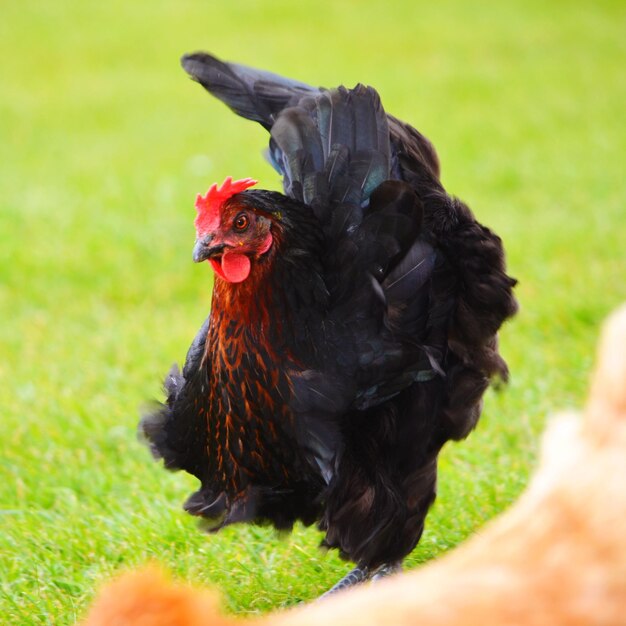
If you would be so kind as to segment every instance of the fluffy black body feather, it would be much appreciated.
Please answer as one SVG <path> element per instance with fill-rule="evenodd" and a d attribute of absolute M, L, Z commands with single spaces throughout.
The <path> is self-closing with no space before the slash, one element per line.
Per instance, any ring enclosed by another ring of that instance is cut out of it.
<path fill-rule="evenodd" d="M 297 520 L 317 522 L 326 533 L 324 543 L 369 569 L 403 559 L 418 543 L 429 506 L 434 501 L 438 452 L 447 440 L 465 438 L 478 421 L 483 393 L 493 375 L 507 379 L 507 367 L 497 351 L 497 330 L 517 308 L 511 291 L 515 281 L 506 275 L 501 239 L 477 222 L 465 204 L 447 195 L 439 181 L 439 162 L 431 143 L 415 130 L 385 113 L 374 89 L 361 86 L 327 91 L 200 54 L 185 56 L 182 64 L 192 77 L 241 116 L 260 122 L 271 133 L 269 157 L 284 178 L 285 195 L 249 189 L 231 200 L 272 218 L 279 244 L 240 286 L 216 281 L 211 315 L 191 346 L 182 375 L 174 368 L 166 380 L 167 403 L 143 419 L 141 426 L 155 453 L 169 469 L 183 469 L 198 477 L 203 485 L 187 502 L 186 509 L 207 519 L 212 530 L 237 521 L 266 521 L 287 529 Z"/>

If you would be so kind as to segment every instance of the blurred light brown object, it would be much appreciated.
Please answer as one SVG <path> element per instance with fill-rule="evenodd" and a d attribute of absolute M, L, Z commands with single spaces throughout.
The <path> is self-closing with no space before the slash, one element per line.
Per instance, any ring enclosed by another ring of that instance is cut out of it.
<path fill-rule="evenodd" d="M 251 620 L 221 617 L 210 594 L 171 583 L 160 572 L 151 569 L 125 575 L 105 589 L 93 607 L 84 626 L 219 626 L 254 622 L 265 626 L 372 625 L 376 624 L 481 626 L 498 625 L 626 625 L 626 305 L 611 316 L 605 326 L 589 400 L 583 420 L 572 413 L 553 419 L 544 438 L 542 462 L 526 492 L 510 510 L 483 528 L 473 539 L 439 560 L 419 570 L 346 592 L 313 604 Z"/>

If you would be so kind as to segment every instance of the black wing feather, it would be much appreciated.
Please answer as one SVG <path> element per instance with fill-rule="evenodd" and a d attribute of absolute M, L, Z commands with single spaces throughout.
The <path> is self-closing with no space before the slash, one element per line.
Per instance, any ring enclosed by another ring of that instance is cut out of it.
<path fill-rule="evenodd" d="M 367 202 L 373 190 L 389 177 L 390 165 L 387 119 L 378 95 L 372 88 L 357 85 L 352 91 L 342 87 L 301 99 L 296 106 L 288 108 L 279 113 L 271 130 L 273 158 L 284 174 L 284 189 L 287 194 L 310 205 L 333 241 L 349 233 L 360 223 L 363 213 L 362 208 Z"/>
<path fill-rule="evenodd" d="M 182 56 L 181 65 L 192 78 L 201 84 L 213 95 L 219 99 L 240 116 L 261 123 L 267 130 L 271 127 L 276 115 L 283 109 L 293 104 L 308 93 L 319 91 L 303 83 L 268 72 L 233 63 L 226 63 L 206 53 L 198 52 Z"/>
<path fill-rule="evenodd" d="M 239 115 L 258 122 L 271 131 L 270 158 L 284 176 L 283 186 L 287 195 L 311 205 L 328 232 L 340 236 L 358 224 L 362 216 L 361 208 L 377 186 L 390 176 L 390 142 L 387 118 L 377 93 L 373 88 L 360 85 L 351 90 L 341 87 L 327 91 L 313 88 L 305 84 L 241 65 L 225 63 L 206 53 L 195 53 L 182 57 L 183 68 L 198 82 Z M 328 209 L 333 210 L 341 205 L 352 205 L 331 220 Z"/>
<path fill-rule="evenodd" d="M 272 128 L 271 133 L 274 148 L 272 152 L 275 160 L 284 174 L 284 189 L 286 194 L 300 201 L 310 205 L 314 202 L 325 203 L 327 192 L 325 181 L 322 175 L 324 166 L 324 158 L 320 134 L 314 122 L 305 110 L 299 107 L 293 107 L 282 111 Z"/>

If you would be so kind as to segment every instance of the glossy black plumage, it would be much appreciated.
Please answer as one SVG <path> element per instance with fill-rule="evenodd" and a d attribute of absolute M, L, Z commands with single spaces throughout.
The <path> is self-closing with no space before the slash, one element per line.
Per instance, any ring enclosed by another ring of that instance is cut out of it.
<path fill-rule="evenodd" d="M 186 502 L 189 512 L 205 517 L 213 530 L 237 521 L 267 521 L 286 529 L 296 521 L 317 522 L 326 533 L 324 543 L 369 569 L 401 560 L 418 542 L 428 509 L 435 496 L 437 454 L 446 440 L 466 437 L 479 418 L 482 395 L 492 376 L 507 377 L 507 367 L 497 351 L 497 330 L 517 308 L 511 291 L 515 281 L 506 275 L 501 239 L 477 222 L 466 205 L 446 194 L 439 180 L 439 163 L 432 144 L 417 131 L 385 113 L 377 93 L 370 87 L 319 89 L 198 53 L 183 58 L 183 66 L 191 76 L 238 114 L 262 124 L 270 133 L 269 159 L 283 176 L 285 195 L 252 189 L 236 195 L 229 201 L 269 218 L 276 243 L 270 252 L 254 261 L 250 278 L 236 286 L 216 278 L 211 315 L 192 344 L 182 374 L 173 369 L 166 381 L 167 403 L 142 419 L 142 428 L 155 454 L 171 469 L 183 469 L 198 477 L 202 487 Z"/>

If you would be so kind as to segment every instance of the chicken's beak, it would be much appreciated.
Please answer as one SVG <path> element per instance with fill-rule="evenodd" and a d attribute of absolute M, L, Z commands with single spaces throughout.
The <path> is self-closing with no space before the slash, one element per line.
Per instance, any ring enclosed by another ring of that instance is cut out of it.
<path fill-rule="evenodd" d="M 220 249 L 224 246 L 211 246 L 214 236 L 210 234 L 196 239 L 193 251 L 193 261 L 197 263 L 207 260 L 211 255 L 216 253 L 218 248 Z"/>

